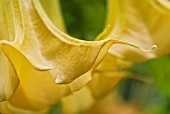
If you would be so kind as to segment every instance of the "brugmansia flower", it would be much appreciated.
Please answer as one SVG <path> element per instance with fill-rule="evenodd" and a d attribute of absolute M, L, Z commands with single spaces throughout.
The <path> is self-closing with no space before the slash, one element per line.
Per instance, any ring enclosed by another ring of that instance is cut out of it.
<path fill-rule="evenodd" d="M 79 91 L 75 95 L 65 98 L 63 102 L 64 112 L 72 112 L 74 113 L 84 109 L 81 107 L 88 108 L 93 105 L 96 99 L 100 98 L 108 93 L 113 90 L 114 86 L 115 88 L 124 77 L 128 77 L 134 75 L 119 71 L 122 69 L 125 69 L 131 66 L 132 62 L 141 62 L 155 57 L 159 57 L 169 53 L 169 44 L 168 39 L 170 39 L 170 35 L 167 34 L 170 28 L 170 9 L 169 2 L 164 0 L 148 1 L 124 0 L 119 1 L 115 0 L 109 0 L 108 16 L 107 25 L 109 25 L 102 34 L 97 37 L 96 40 L 104 39 L 110 37 L 116 37 L 122 40 L 132 42 L 148 49 L 150 45 L 157 44 L 159 48 L 158 50 L 147 53 L 142 52 L 135 49 L 127 46 L 117 45 L 113 45 L 109 50 L 109 54 L 106 55 L 102 62 L 93 73 L 93 79 L 88 83 L 89 92 L 85 92 L 88 94 L 91 93 L 91 97 L 90 95 L 88 100 L 92 102 L 85 102 L 88 101 L 86 98 L 83 102 L 79 100 L 76 100 L 78 93 L 83 99 L 83 92 Z M 72 104 L 72 110 L 68 107 Z M 86 104 L 83 106 L 81 105 Z"/>
<path fill-rule="evenodd" d="M 0 110 L 4 111 L 7 113 L 18 113 L 16 110 L 21 112 L 25 110 L 36 111 L 45 110 L 45 111 L 63 97 L 68 95 L 77 91 L 79 92 L 76 98 L 81 99 L 82 93 L 87 94 L 86 96 L 90 103 L 95 102 L 90 97 L 91 93 L 95 98 L 101 97 L 103 93 L 107 93 L 117 85 L 122 78 L 128 75 L 121 72 L 114 72 L 121 69 L 130 67 L 131 63 L 120 59 L 123 59 L 132 61 L 142 61 L 169 53 L 167 40 L 170 36 L 167 35 L 170 23 L 169 20 L 169 7 L 163 0 L 147 1 L 142 1 L 139 6 L 139 1 L 131 0 L 108 0 L 108 17 L 107 26 L 103 33 L 98 36 L 95 41 L 86 41 L 78 40 L 67 35 L 64 31 L 64 27 L 61 19 L 57 1 L 51 0 L 46 1 L 44 0 L 0 0 L 0 21 L 1 25 L 0 30 L 0 64 L 1 62 L 0 71 L 0 101 L 3 101 L 0 106 Z M 151 53 L 145 53 L 123 45 L 112 45 L 114 44 L 125 44 L 143 50 L 139 46 L 147 48 L 156 43 L 159 47 L 159 50 Z M 70 99 L 75 99 L 67 97 L 63 99 L 63 104 L 69 104 Z M 44 7 L 45 2 L 49 3 L 53 7 Z M 112 72 L 102 72 L 111 68 Z M 91 79 L 91 75 L 94 70 L 92 81 Z M 42 6 L 43 4 L 45 11 L 43 10 Z M 56 16 L 53 15 L 56 11 Z"/>

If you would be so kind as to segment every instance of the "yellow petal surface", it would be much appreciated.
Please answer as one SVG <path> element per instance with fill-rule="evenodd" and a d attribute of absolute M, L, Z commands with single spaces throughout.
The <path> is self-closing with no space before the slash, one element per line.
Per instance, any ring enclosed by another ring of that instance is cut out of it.
<path fill-rule="evenodd" d="M 90 90 L 92 95 L 94 98 L 94 99 L 98 100 L 104 97 L 114 90 L 121 82 L 124 78 L 131 78 L 146 82 L 146 83 L 150 83 L 151 81 L 151 80 L 147 78 L 137 74 L 134 74 L 130 72 L 126 71 L 126 69 L 132 66 L 132 63 L 121 59 L 114 56 L 110 54 L 107 54 L 104 58 L 100 65 L 95 69 L 92 75 L 92 79 L 90 81 L 87 85 Z"/>
<path fill-rule="evenodd" d="M 78 78 L 69 85 L 56 85 L 51 75 L 48 71 L 39 71 L 33 68 L 29 61 L 25 59 L 24 55 L 17 50 L 12 50 L 12 47 L 9 46 L 6 51 L 9 51 L 8 56 L 15 69 L 16 70 L 12 69 L 11 65 L 8 61 L 8 60 L 4 54 L 5 53 L 1 53 L 0 57 L 1 59 L 0 63 L 1 63 L 0 69 L 1 73 L 0 88 L 0 100 L 7 100 L 10 98 L 10 102 L 14 106 L 24 110 L 24 109 L 31 110 L 40 110 L 55 104 L 59 99 L 69 93 L 71 93 L 70 90 L 75 91 L 81 88 L 86 83 L 91 79 L 85 77 L 87 77 L 87 75 L 81 77 L 81 79 Z M 8 1 L 1 1 L 0 3 L 3 4 L 1 8 L 5 8 L 1 11 L 9 17 L 10 14 L 11 18 L 10 12 L 12 7 L 12 3 L 10 4 L 6 3 L 8 2 L 11 3 Z M 5 36 L 7 34 L 1 34 L 2 41 L 3 40 L 9 41 L 9 37 Z M 17 77 L 15 77 L 15 70 L 18 73 L 18 76 L 21 81 L 21 82 L 18 87 L 18 82 Z M 2 24 L 12 24 L 12 22 L 6 22 L 4 21 L 8 19 L 1 20 Z M 5 4 L 9 11 L 10 10 L 8 14 L 6 14 L 5 6 Z M 7 28 L 9 26 L 5 25 L 1 27 L 3 31 L 4 29 L 2 28 Z M 6 110 L 9 111 L 12 109 L 6 106 Z M 55 5 L 54 10 L 59 10 L 57 6 L 54 4 Z M 14 95 L 12 93 L 16 90 L 17 86 L 18 88 L 17 90 Z M 48 1 L 50 5 L 54 2 L 52 1 Z M 59 13 L 57 13 L 58 17 L 56 18 L 61 18 Z M 12 37 L 14 37 L 13 34 L 7 33 Z M 18 2 L 15 1 L 14 4 L 16 6 Z M 0 15 L 1 18 L 5 17 L 4 15 Z M 55 3 L 58 5 L 60 4 Z M 63 29 L 62 26 L 61 29 Z M 12 98 L 9 97 L 11 97 L 12 94 Z M 9 32 L 11 31 L 6 31 Z M 5 38 L 7 39 L 2 39 Z"/>
<path fill-rule="evenodd" d="M 20 83 L 14 95 L 10 98 L 9 102 L 15 107 L 21 108 L 29 110 L 41 110 L 45 108 L 53 105 L 62 97 L 70 93 L 78 90 L 84 86 L 91 78 L 91 73 L 98 65 L 102 61 L 108 50 L 114 43 L 123 44 L 132 46 L 136 48 L 141 48 L 136 45 L 119 40 L 113 39 L 107 39 L 99 41 L 86 41 L 78 40 L 69 36 L 60 30 L 61 28 L 53 21 L 57 20 L 51 17 L 53 14 L 48 13 L 48 9 L 44 8 L 44 11 L 39 1 L 40 0 L 4 0 L 0 2 L 4 9 L 2 14 L 7 18 L 1 17 L 0 19 L 6 23 L 2 27 L 6 29 L 4 31 L 9 35 L 4 35 L 2 34 L 1 38 L 0 45 L 2 49 L 2 53 L 6 55 L 10 61 L 11 64 L 14 68 L 18 76 Z M 59 83 L 64 85 L 58 85 L 54 82 Z M 49 5 L 54 2 L 49 1 Z M 56 11 L 55 7 L 53 10 Z M 46 15 L 45 10 L 47 13 Z"/>
<path fill-rule="evenodd" d="M 46 109 L 39 111 L 31 111 L 18 108 L 13 106 L 7 101 L 3 102 L 0 102 L 0 112 L 3 114 L 48 114 L 48 109 Z"/>
<path fill-rule="evenodd" d="M 20 80 L 20 82 L 19 86 L 14 94 L 9 100 L 9 101 L 13 106 L 24 109 L 31 110 L 41 110 L 47 107 L 54 105 L 60 98 L 69 93 L 70 93 L 68 86 L 62 85 L 58 85 L 54 82 L 53 78 L 49 72 L 47 71 L 39 71 L 33 68 L 28 61 L 18 53 L 13 53 L 14 56 L 18 58 L 17 60 L 11 62 L 14 63 L 14 67 L 16 68 L 16 71 Z"/>
<path fill-rule="evenodd" d="M 13 94 L 15 91 L 19 83 L 19 80 L 16 73 L 15 68 L 14 70 L 13 66 L 6 56 L 2 51 L 1 46 L 0 47 L 0 101 L 8 100 Z M 14 34 L 13 34 L 14 32 L 12 28 L 14 26 L 6 23 L 12 20 L 12 12 L 9 12 L 8 16 L 7 14 L 6 16 L 6 11 L 7 13 L 9 9 L 8 9 L 4 6 L 4 2 L 2 1 L 0 1 L 0 25 L 1 23 L 0 32 L 0 41 L 2 40 L 6 40 L 11 41 L 13 38 Z M 8 34 L 8 29 L 11 32 L 9 33 Z M 11 16 L 11 18 L 7 17 L 10 16 Z"/>
<path fill-rule="evenodd" d="M 103 97 L 107 95 L 109 93 L 113 91 L 118 85 L 125 76 L 126 78 L 126 74 L 120 72 L 116 72 L 117 71 L 113 72 L 95 72 L 93 73 L 93 77 L 91 81 L 88 84 L 88 86 L 90 89 L 94 98 L 98 99 Z"/>
<path fill-rule="evenodd" d="M 69 114 L 74 114 L 82 112 L 87 110 L 93 106 L 99 100 L 107 95 L 115 89 L 121 81 L 123 79 L 126 77 L 128 77 L 128 74 L 124 72 L 118 71 L 127 68 L 131 66 L 131 63 L 120 59 L 113 56 L 109 54 L 107 54 L 104 58 L 100 65 L 95 69 L 92 75 L 92 78 L 86 86 L 77 92 L 72 95 L 66 97 L 62 99 L 62 108 L 64 113 Z M 82 83 L 81 81 L 78 82 Z M 78 84 L 80 83 L 75 83 Z M 88 73 L 87 75 L 89 75 Z M 72 85 L 71 83 L 70 85 Z M 94 100 L 91 100 L 92 99 Z M 92 101 L 94 102 L 91 102 Z"/>
<path fill-rule="evenodd" d="M 59 0 L 40 0 L 40 2 L 43 7 L 43 8 L 48 16 L 55 25 L 56 26 L 61 30 L 64 31 L 66 31 L 62 17 L 62 14 L 61 9 L 59 3 L 60 5 L 59 1 L 60 2 Z"/>
<path fill-rule="evenodd" d="M 89 89 L 86 87 L 85 87 L 80 90 L 76 92 L 72 95 L 65 97 L 62 99 L 62 106 L 63 114 L 76 114 L 82 112 L 80 111 L 84 111 L 90 108 L 94 103 L 95 102 L 91 94 Z"/>
<path fill-rule="evenodd" d="M 10 59 L 17 61 L 18 58 L 10 56 L 11 52 L 17 51 L 22 54 L 24 58 L 29 60 L 29 61 L 36 69 L 41 70 L 47 70 L 51 69 L 51 73 L 55 79 L 56 83 L 69 83 L 80 76 L 88 72 L 91 73 L 95 67 L 99 64 L 107 52 L 109 48 L 112 44 L 117 43 L 135 46 L 126 42 L 125 42 L 112 39 L 108 39 L 99 41 L 83 41 L 72 38 L 59 30 L 54 25 L 49 19 L 43 10 L 38 0 L 26 0 L 22 1 L 16 0 L 11 7 L 16 7 L 12 10 L 14 13 L 15 25 L 15 29 L 16 33 L 14 42 L 1 41 L 2 49 Z"/>
<path fill-rule="evenodd" d="M 14 52 L 9 55 L 10 57 L 14 57 L 14 56 L 18 58 L 11 61 L 13 63 L 17 73 L 20 80 L 20 82 L 19 86 L 12 97 L 9 100 L 9 101 L 13 106 L 21 109 L 30 110 L 36 111 L 41 110 L 47 107 L 49 107 L 57 103 L 57 101 L 61 99 L 62 97 L 67 95 L 73 92 L 78 90 L 84 86 L 90 79 L 89 78 L 89 74 L 86 74 L 80 77 L 73 81 L 69 84 L 65 84 L 61 85 L 56 84 L 54 80 L 49 71 L 41 71 L 34 69 L 30 63 L 18 52 Z M 12 50 L 6 50 L 10 52 Z"/>
<path fill-rule="evenodd" d="M 8 100 L 13 94 L 18 86 L 19 82 L 19 80 L 15 71 L 15 70 L 11 64 L 8 60 L 6 56 L 1 52 L 1 49 L 0 51 L 0 101 Z"/>
<path fill-rule="evenodd" d="M 134 61 L 142 61 L 147 60 L 151 58 L 162 56 L 170 52 L 169 47 L 169 42 L 168 42 L 170 38 L 169 32 L 170 26 L 170 4 L 168 1 L 162 0 L 144 0 L 140 1 L 136 0 L 109 0 L 108 18 L 107 25 L 109 25 L 105 31 L 103 35 L 102 33 L 98 38 L 99 39 L 104 39 L 110 37 L 116 37 L 119 39 L 137 44 L 142 47 L 147 48 L 154 44 L 158 45 L 158 50 L 148 53 L 139 52 L 139 51 L 133 48 L 125 46 L 117 45 L 113 45 L 110 49 L 109 51 L 110 53 L 127 60 Z"/>
<path fill-rule="evenodd" d="M 128 61 L 126 61 L 116 57 L 117 56 L 114 56 L 108 53 L 108 55 L 107 53 L 103 60 L 96 68 L 97 72 L 98 70 L 101 71 L 101 70 L 104 71 L 113 71 L 120 70 L 128 68 L 132 66 L 132 63 Z"/>
<path fill-rule="evenodd" d="M 95 70 L 92 75 L 92 80 L 88 83 L 88 87 L 90 88 L 92 94 L 95 99 L 99 99 L 102 98 L 114 90 L 118 85 L 121 81 L 123 79 L 126 77 L 128 77 L 128 75 L 127 73 L 122 71 L 124 69 L 131 67 L 132 63 L 127 61 L 122 60 L 110 54 L 106 54 L 106 55 L 101 63 Z"/>

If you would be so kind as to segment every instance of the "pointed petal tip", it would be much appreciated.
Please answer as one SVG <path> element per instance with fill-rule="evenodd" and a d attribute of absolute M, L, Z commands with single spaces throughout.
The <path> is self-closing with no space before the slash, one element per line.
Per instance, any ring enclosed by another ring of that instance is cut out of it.
<path fill-rule="evenodd" d="M 154 50 L 157 50 L 158 48 L 158 46 L 157 45 L 153 45 L 151 48 L 147 49 L 139 48 L 143 51 L 146 52 L 150 52 Z"/>
<path fill-rule="evenodd" d="M 55 80 L 55 83 L 60 84 L 64 83 L 64 79 L 63 79 L 59 76 L 57 76 Z"/>
<path fill-rule="evenodd" d="M 158 46 L 157 45 L 153 45 L 152 48 L 153 49 L 158 49 Z"/>

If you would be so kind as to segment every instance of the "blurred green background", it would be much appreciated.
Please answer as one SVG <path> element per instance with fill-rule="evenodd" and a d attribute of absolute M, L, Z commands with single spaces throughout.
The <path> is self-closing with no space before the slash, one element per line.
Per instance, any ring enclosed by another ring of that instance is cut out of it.
<path fill-rule="evenodd" d="M 62 10 L 65 23 L 67 30 L 68 33 L 72 36 L 85 40 L 91 40 L 95 39 L 96 35 L 98 35 L 103 29 L 105 25 L 106 15 L 106 0 L 60 0 Z"/>
<path fill-rule="evenodd" d="M 155 114 L 170 114 L 170 55 L 167 55 L 167 56 L 155 59 L 142 63 L 135 63 L 132 68 L 128 69 L 128 71 L 135 73 L 137 73 L 150 78 L 153 79 L 154 83 L 150 84 L 132 79 L 124 79 L 118 88 L 118 91 L 120 95 L 125 101 L 130 102 L 136 101 L 140 102 L 143 108 L 147 113 L 147 111 L 151 111 Z M 69 34 L 74 37 L 84 40 L 94 40 L 97 35 L 102 31 L 105 25 L 107 10 L 107 4 L 106 0 L 60 0 L 63 16 L 67 30 L 68 34 Z M 50 114 L 61 114 L 61 107 L 60 103 L 59 103 L 54 106 L 50 112 Z"/>

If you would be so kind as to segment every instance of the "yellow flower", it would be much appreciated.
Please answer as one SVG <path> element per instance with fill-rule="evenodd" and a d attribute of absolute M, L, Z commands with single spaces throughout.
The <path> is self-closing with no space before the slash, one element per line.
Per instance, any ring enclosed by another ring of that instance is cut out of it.
<path fill-rule="evenodd" d="M 109 28 L 106 28 L 105 32 L 98 37 L 97 40 L 112 37 L 116 37 L 121 40 L 131 42 L 140 46 L 147 49 L 148 48 L 152 45 L 156 45 L 158 46 L 158 50 L 147 53 L 142 52 L 128 46 L 117 45 L 113 45 L 109 50 L 109 54 L 110 53 L 119 57 L 120 58 L 134 62 L 135 61 L 145 61 L 149 59 L 162 56 L 169 53 L 170 52 L 169 47 L 169 42 L 168 42 L 170 38 L 169 32 L 170 26 L 170 4 L 168 1 L 164 0 L 146 0 L 142 1 L 132 0 L 120 0 L 122 1 L 114 0 L 109 0 L 109 9 L 108 14 L 107 25 L 109 25 Z"/>
<path fill-rule="evenodd" d="M 56 103 L 56 102 L 62 98 L 63 104 L 69 104 L 69 102 L 77 104 L 83 108 L 85 107 L 80 105 L 84 102 L 79 103 L 82 96 L 82 93 L 87 95 L 84 100 L 90 99 L 89 104 L 86 104 L 85 108 L 90 106 L 94 103 L 96 99 L 101 97 L 109 92 L 127 75 L 119 71 L 120 69 L 129 67 L 133 61 L 142 61 L 169 53 L 168 46 L 168 42 L 165 42 L 170 36 L 167 35 L 169 22 L 169 9 L 163 4 L 164 2 L 160 0 L 150 1 L 142 1 L 139 6 L 139 1 L 131 0 L 109 0 L 108 17 L 107 26 L 103 33 L 98 36 L 95 41 L 86 41 L 78 40 L 69 36 L 63 32 L 65 29 L 63 25 L 58 5 L 57 1 L 51 0 L 46 1 L 42 0 L 0 0 L 0 21 L 1 25 L 0 30 L 0 73 L 1 77 L 0 82 L 0 101 L 6 101 L 0 104 L 2 105 L 0 111 L 11 110 L 9 113 L 15 113 L 16 110 L 20 111 L 25 110 L 36 111 L 45 110 Z M 141 52 L 133 48 L 128 47 L 124 45 L 112 45 L 114 44 L 125 44 L 143 50 L 141 47 L 148 48 L 155 44 L 159 45 L 159 51 L 148 53 Z M 76 91 L 80 92 L 74 96 L 63 97 L 75 92 Z M 46 7 L 45 2 L 53 6 L 52 8 Z M 102 72 L 107 69 L 111 69 L 111 72 Z M 79 101 L 73 101 L 74 97 L 79 98 Z M 118 58 L 130 60 L 131 62 L 127 62 Z M 110 59 L 113 60 L 112 64 L 107 64 Z M 45 12 L 42 7 L 41 3 L 44 6 Z M 92 81 L 91 76 L 94 70 Z M 159 24 L 160 20 L 164 24 Z M 99 67 L 98 65 L 103 61 L 103 62 Z M 55 17 L 53 14 L 57 12 Z M 111 66 L 115 64 L 115 68 Z M 145 13 L 147 8 L 148 13 Z M 12 109 L 11 106 L 16 108 Z M 127 42 L 129 42 L 135 43 L 133 44 Z M 107 53 L 109 49 L 109 54 Z M 80 109 L 75 109 L 76 111 Z"/>
<path fill-rule="evenodd" d="M 64 98 L 63 103 L 63 111 L 66 113 L 70 112 L 75 113 L 79 112 L 83 110 L 87 110 L 91 106 L 95 104 L 95 100 L 101 98 L 111 92 L 119 83 L 122 79 L 131 75 L 125 72 L 120 71 L 127 68 L 131 66 L 133 62 L 140 62 L 157 57 L 163 56 L 169 53 L 169 44 L 168 40 L 170 39 L 170 35 L 168 34 L 170 27 L 170 3 L 166 1 L 162 0 L 147 0 L 143 1 L 131 0 L 109 0 L 108 18 L 106 24 L 107 26 L 103 33 L 98 36 L 96 40 L 106 39 L 111 37 L 119 39 L 137 44 L 142 47 L 147 48 L 155 44 L 159 47 L 158 50 L 153 51 L 148 53 L 142 52 L 128 46 L 118 45 L 113 45 L 109 50 L 109 54 L 107 54 L 100 65 L 96 69 L 93 74 L 92 79 L 89 83 L 87 87 L 90 95 L 89 99 L 93 99 L 93 102 L 89 102 L 85 99 L 86 103 L 79 100 L 76 100 L 76 96 L 74 99 L 74 95 Z M 77 108 L 69 108 L 67 107 L 72 104 L 75 104 L 71 106 Z M 79 93 L 77 92 L 75 96 L 78 94 L 83 94 L 80 90 Z M 81 106 L 84 104 L 89 106 L 89 107 L 85 106 Z M 143 79 L 140 77 L 134 77 L 132 78 L 138 78 Z M 81 96 L 83 100 L 83 95 Z"/>

